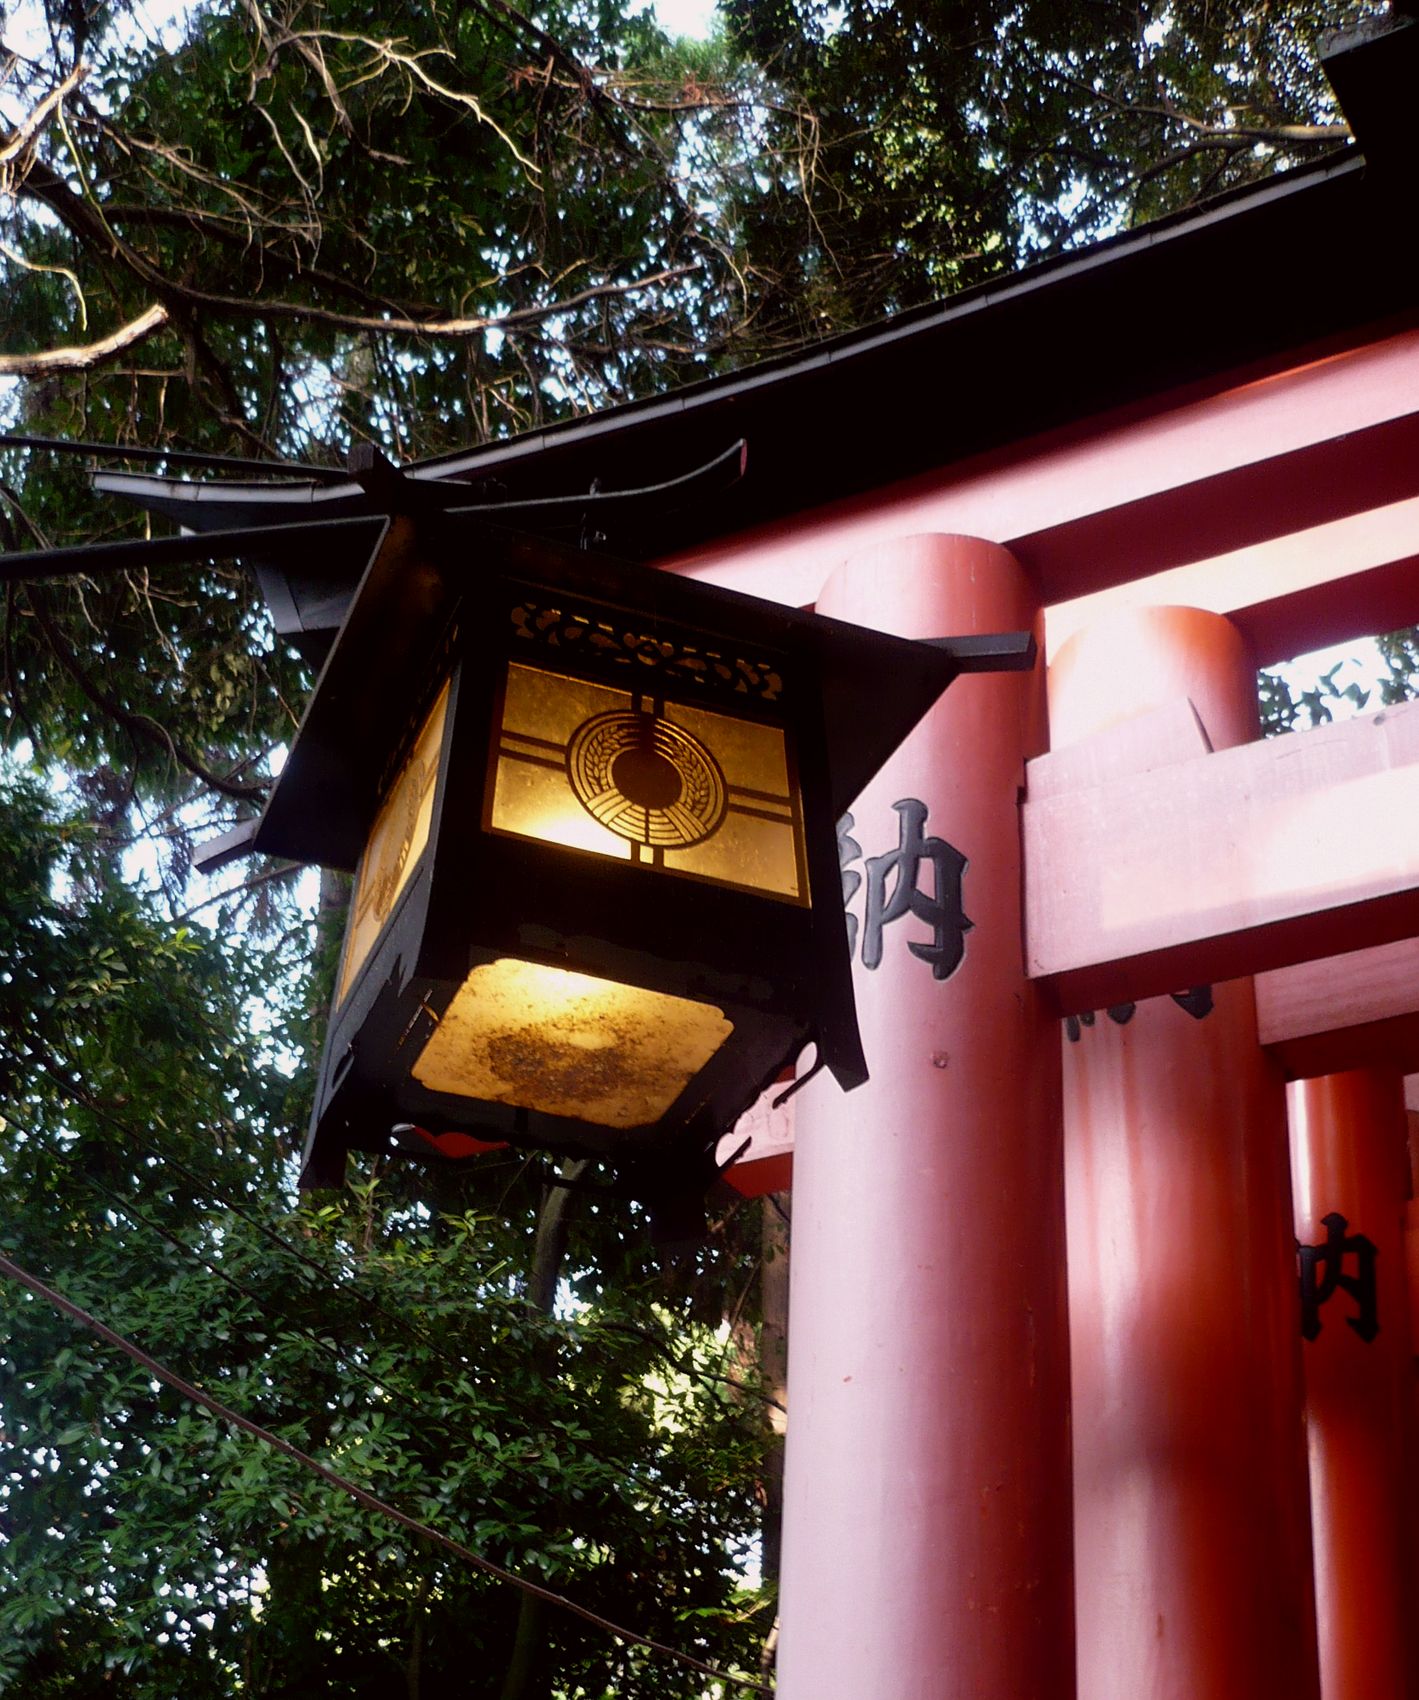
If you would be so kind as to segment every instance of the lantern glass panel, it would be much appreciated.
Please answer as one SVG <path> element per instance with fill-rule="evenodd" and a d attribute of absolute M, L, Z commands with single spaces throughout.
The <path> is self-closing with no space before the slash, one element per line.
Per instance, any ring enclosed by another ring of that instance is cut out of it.
<path fill-rule="evenodd" d="M 613 1128 L 631 1128 L 656 1122 L 733 1032 L 733 1024 L 714 1006 L 543 965 L 505 958 L 475 968 L 462 983 L 413 1067 L 413 1077 L 431 1091 L 517 1106 Z"/>
<path fill-rule="evenodd" d="M 804 904 L 808 901 L 802 816 L 791 749 L 781 727 L 663 699 L 653 692 L 620 690 L 518 663 L 510 663 L 498 729 L 487 819 L 492 830 L 526 836 Z"/>
<path fill-rule="evenodd" d="M 371 830 L 358 875 L 347 935 L 337 1001 L 343 999 L 388 919 L 428 841 L 449 695 L 447 683 L 420 731 L 411 752 L 390 789 Z"/>
<path fill-rule="evenodd" d="M 725 813 L 717 831 L 696 845 L 665 850 L 664 864 L 667 868 L 801 902 L 807 901 L 807 884 L 798 789 L 794 782 L 784 733 L 779 727 L 668 702 L 664 718 L 684 729 L 714 755 L 723 773 L 727 792 Z"/>
<path fill-rule="evenodd" d="M 508 668 L 495 767 L 489 824 L 496 830 L 629 860 L 633 854 L 630 842 L 606 828 L 580 804 L 568 785 L 565 753 L 579 726 L 601 715 L 629 712 L 634 698 L 627 692 L 513 663 Z"/>

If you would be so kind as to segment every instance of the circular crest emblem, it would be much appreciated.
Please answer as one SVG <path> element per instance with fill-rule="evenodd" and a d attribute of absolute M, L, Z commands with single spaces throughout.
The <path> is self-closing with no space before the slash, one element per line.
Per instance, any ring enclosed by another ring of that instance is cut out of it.
<path fill-rule="evenodd" d="M 594 716 L 579 727 L 568 744 L 566 764 L 570 785 L 579 803 L 602 825 L 624 839 L 658 849 L 685 849 L 706 841 L 719 828 L 727 808 L 727 788 L 721 768 L 709 750 L 684 729 L 656 715 L 632 711 L 617 711 Z"/>

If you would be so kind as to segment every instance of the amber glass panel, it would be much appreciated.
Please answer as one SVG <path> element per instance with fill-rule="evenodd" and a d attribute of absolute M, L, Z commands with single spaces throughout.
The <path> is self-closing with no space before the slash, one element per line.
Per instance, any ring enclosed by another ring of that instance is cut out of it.
<path fill-rule="evenodd" d="M 686 730 L 712 751 L 725 776 L 729 802 L 721 828 L 703 843 L 686 849 L 666 850 L 663 864 L 670 869 L 758 890 L 800 902 L 808 899 L 801 813 L 785 735 L 780 728 L 674 703 L 666 705 L 666 717 Z"/>
<path fill-rule="evenodd" d="M 579 726 L 600 714 L 630 709 L 632 699 L 629 693 L 513 663 L 509 665 L 489 821 L 494 829 L 624 859 L 632 855 L 630 844 L 601 825 L 576 799 L 567 777 L 565 752 Z"/>
<path fill-rule="evenodd" d="M 413 1077 L 430 1090 L 482 1101 L 502 1103 L 624 1130 L 656 1122 L 733 1032 L 732 1025 L 716 1007 L 516 959 L 503 959 L 474 969 L 460 987 L 413 1068 Z"/>
<path fill-rule="evenodd" d="M 801 900 L 801 876 L 792 821 L 776 822 L 735 813 L 732 803 L 721 828 L 710 840 L 686 850 L 665 850 L 663 866 L 673 872 L 681 872 L 794 900 Z"/>
<path fill-rule="evenodd" d="M 665 707 L 666 718 L 683 727 L 712 750 L 730 787 L 774 795 L 786 811 L 791 805 L 791 789 L 784 733 L 780 727 L 737 718 L 671 701 Z"/>
<path fill-rule="evenodd" d="M 488 819 L 492 829 L 533 837 L 659 869 L 751 889 L 800 904 L 808 902 L 801 816 L 786 733 L 778 727 L 603 686 L 514 662 L 509 668 Z"/>
<path fill-rule="evenodd" d="M 417 738 L 414 748 L 391 788 L 373 826 L 361 864 L 348 928 L 338 998 L 343 999 L 394 907 L 428 841 L 449 692 L 446 684 Z"/>

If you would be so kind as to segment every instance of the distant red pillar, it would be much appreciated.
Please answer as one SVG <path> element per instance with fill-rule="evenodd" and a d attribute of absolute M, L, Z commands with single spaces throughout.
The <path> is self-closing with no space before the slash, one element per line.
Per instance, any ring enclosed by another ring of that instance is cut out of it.
<path fill-rule="evenodd" d="M 1252 982 L 1241 979 L 1185 998 L 1157 997 L 1069 1024 L 1064 1066 L 1073 1384 L 1079 1694 L 1092 1700 L 1315 1700 L 1317 1681 L 1302 1405 L 1298 1304 L 1283 1082 L 1258 1049 Z M 1219 615 L 1158 607 L 1117 616 L 1072 637 L 1052 664 L 1049 685 L 1052 744 L 1056 749 L 1179 696 L 1192 699 L 1216 748 L 1257 735 L 1254 672 L 1239 633 Z"/>
<path fill-rule="evenodd" d="M 1310 1284 L 1322 1294 L 1334 1275 L 1363 1280 L 1366 1263 L 1372 1264 L 1374 1305 L 1340 1285 L 1306 1317 L 1304 1356 L 1322 1700 L 1411 1700 L 1416 1693 L 1416 1632 L 1419 1628 L 1419 1600 L 1415 1597 L 1414 1536 L 1407 1476 L 1413 1419 L 1412 1368 L 1404 1229 L 1408 1171 L 1408 1132 L 1402 1079 L 1397 1072 L 1366 1070 L 1296 1082 L 1290 1090 L 1296 1238 L 1303 1247 L 1323 1246 L 1362 1235 L 1368 1246 L 1352 1245 L 1337 1264 L 1316 1260 Z"/>
<path fill-rule="evenodd" d="M 1404 1241 L 1407 1278 L 1408 1316 L 1411 1356 L 1409 1364 L 1408 1396 L 1412 1434 L 1419 1438 L 1419 1112 L 1413 1107 L 1416 1081 L 1406 1076 L 1405 1087 L 1409 1158 L 1409 1194 L 1404 1216 Z M 1416 1515 L 1419 1515 L 1419 1460 L 1415 1458 L 1410 1483 Z"/>
<path fill-rule="evenodd" d="M 1057 1023 L 1023 975 L 1018 801 L 1024 758 L 1043 747 L 1043 690 L 1037 673 L 960 678 L 853 807 L 845 863 L 858 930 L 853 972 L 871 1082 L 848 1095 L 817 1081 L 797 1100 L 787 1436 L 779 1700 L 1067 1700 L 1073 1694 L 1066 1315 Z M 919 535 L 856 557 L 824 586 L 818 611 L 912 638 L 1032 627 L 1038 614 L 1022 570 L 1003 548 L 971 538 Z M 914 864 L 900 852 L 913 842 L 931 852 Z"/>
<path fill-rule="evenodd" d="M 1403 1088 L 1405 1093 L 1409 1162 L 1409 1184 L 1405 1215 L 1405 1252 L 1408 1275 L 1408 1317 L 1414 1353 L 1419 1354 L 1419 1110 L 1414 1109 L 1415 1077 L 1404 1077 Z M 1415 1375 L 1416 1409 L 1419 1409 L 1419 1373 Z"/>

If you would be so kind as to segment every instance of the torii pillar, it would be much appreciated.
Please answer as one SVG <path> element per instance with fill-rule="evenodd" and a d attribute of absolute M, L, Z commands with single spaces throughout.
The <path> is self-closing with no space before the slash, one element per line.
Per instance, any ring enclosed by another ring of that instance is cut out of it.
<path fill-rule="evenodd" d="M 1258 1047 L 1252 982 L 1243 978 L 1179 1000 L 1165 996 L 1096 1013 L 1064 1047 L 1074 1424 L 1079 1693 L 1091 1700 L 1316 1700 L 1317 1675 L 1301 1383 L 1299 1320 L 1283 1079 Z M 1217 749 L 1257 736 L 1255 673 L 1239 633 L 1222 617 L 1186 608 L 1151 608 L 1113 617 L 1070 638 L 1049 670 L 1052 745 L 1074 744 L 1148 709 L 1189 697 Z M 1125 897 L 1147 890 L 1147 867 L 1120 875 L 1141 883 Z"/>
<path fill-rule="evenodd" d="M 1403 1082 L 1398 1070 L 1364 1069 L 1299 1081 L 1289 1088 L 1296 1234 L 1303 1251 L 1303 1331 L 1322 1700 L 1414 1700 L 1418 1633 L 1412 1491 L 1413 1359 L 1405 1252 L 1408 1138 Z"/>
<path fill-rule="evenodd" d="M 1024 759 L 1043 748 L 1042 671 L 959 678 L 856 803 L 844 841 L 845 888 L 858 928 L 853 973 L 871 1081 L 850 1094 L 810 1085 L 796 1102 L 787 1461 L 778 1690 L 780 1700 L 1070 1700 L 1073 1684 L 1067 1337 L 1058 1022 L 1023 972 L 1019 801 Z M 1034 627 L 1038 612 L 1022 570 L 1003 548 L 971 538 L 930 535 L 905 538 L 854 558 L 824 586 L 817 611 L 914 638 Z"/>

